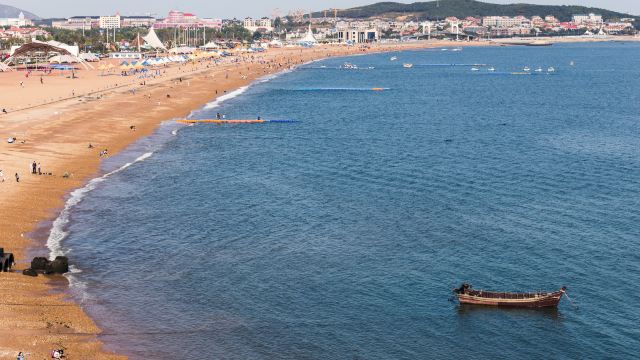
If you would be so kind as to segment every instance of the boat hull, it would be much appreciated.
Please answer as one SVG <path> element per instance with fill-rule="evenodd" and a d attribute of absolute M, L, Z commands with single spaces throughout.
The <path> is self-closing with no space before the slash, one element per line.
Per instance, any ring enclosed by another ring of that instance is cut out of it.
<path fill-rule="evenodd" d="M 460 304 L 468 304 L 505 307 L 525 307 L 529 308 L 552 307 L 557 307 L 563 294 L 562 292 L 555 292 L 547 295 L 543 295 L 536 297 L 518 299 L 508 298 L 490 298 L 465 294 L 456 294 Z"/>

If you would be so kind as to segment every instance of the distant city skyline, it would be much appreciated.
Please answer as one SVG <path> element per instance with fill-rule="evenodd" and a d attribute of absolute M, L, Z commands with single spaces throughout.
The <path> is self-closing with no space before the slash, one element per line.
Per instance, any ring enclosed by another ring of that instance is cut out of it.
<path fill-rule="evenodd" d="M 187 1 L 165 0 L 150 2 L 123 0 L 87 0 L 80 2 L 76 0 L 60 0 L 45 3 L 41 0 L 0 0 L 2 4 L 14 6 L 46 18 L 57 17 L 66 17 L 82 15 L 103 15 L 114 14 L 117 10 L 123 15 L 145 15 L 150 14 L 157 17 L 164 17 L 168 11 L 173 9 L 192 12 L 203 17 L 234 18 L 269 16 L 277 9 L 280 15 L 286 15 L 291 9 L 300 9 L 316 11 L 328 8 L 347 8 L 375 3 L 378 0 L 324 0 L 321 5 L 316 1 L 306 0 L 251 0 L 230 2 L 221 7 L 220 2 L 212 2 L 208 0 L 195 0 Z M 528 3 L 546 5 L 578 5 L 594 7 L 640 15 L 640 0 L 531 0 L 491 0 L 486 2 L 503 4 L 514 3 Z M 414 1 L 397 1 L 403 3 L 408 3 Z"/>

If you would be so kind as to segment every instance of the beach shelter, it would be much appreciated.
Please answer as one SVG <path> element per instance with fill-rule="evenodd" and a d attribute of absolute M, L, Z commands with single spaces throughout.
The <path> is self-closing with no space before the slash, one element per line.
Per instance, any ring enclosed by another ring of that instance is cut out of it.
<path fill-rule="evenodd" d="M 0 63 L 0 72 L 4 72 L 11 71 L 13 70 L 7 65 L 3 63 Z"/>
<path fill-rule="evenodd" d="M 99 59 L 95 54 L 91 53 L 81 53 L 78 57 L 82 60 L 90 62 L 98 62 L 99 60 Z"/>
<path fill-rule="evenodd" d="M 65 64 L 79 63 L 82 61 L 81 60 L 74 56 L 68 55 L 58 55 L 52 57 L 48 60 L 50 64 L 62 64 L 67 63 Z"/>
<path fill-rule="evenodd" d="M 155 49 L 159 49 L 168 50 L 160 40 L 152 27 L 147 35 L 143 37 L 143 40 L 151 47 Z"/>

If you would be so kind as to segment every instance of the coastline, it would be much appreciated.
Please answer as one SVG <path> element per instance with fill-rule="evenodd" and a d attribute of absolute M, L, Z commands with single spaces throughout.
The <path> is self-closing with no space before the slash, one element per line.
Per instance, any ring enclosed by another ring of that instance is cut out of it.
<path fill-rule="evenodd" d="M 138 140 L 154 133 L 163 121 L 188 115 L 193 111 L 220 100 L 222 96 L 250 84 L 264 76 L 288 70 L 289 66 L 329 57 L 348 56 L 363 53 L 361 49 L 341 47 L 322 47 L 312 49 L 275 49 L 265 53 L 263 62 L 253 62 L 247 58 L 240 64 L 227 64 L 219 67 L 194 69 L 189 72 L 178 70 L 168 77 L 139 88 L 136 79 L 127 84 L 101 90 L 102 98 L 88 100 L 86 94 L 9 113 L 0 118 L 0 130 L 3 135 L 15 134 L 19 141 L 15 144 L 0 143 L 0 160 L 6 181 L 0 185 L 3 189 L 2 207 L 9 216 L 2 217 L 0 236 L 5 251 L 14 253 L 17 260 L 14 272 L 2 274 L 3 284 L 12 291 L 3 294 L 0 300 L 0 316 L 3 325 L 0 336 L 9 340 L 0 345 L 0 358 L 14 358 L 19 351 L 27 352 L 32 357 L 46 357 L 53 348 L 63 348 L 69 355 L 97 359 L 126 358 L 106 351 L 97 337 L 101 330 L 81 307 L 56 289 L 61 284 L 67 284 L 64 277 L 26 277 L 20 271 L 30 266 L 28 256 L 41 255 L 45 245 L 30 236 L 36 230 L 42 234 L 49 231 L 65 206 L 71 192 L 81 188 L 100 175 L 101 160 L 97 153 L 106 147 L 112 156 Z M 432 43 L 392 44 L 375 46 L 364 53 L 399 51 L 424 48 L 462 45 L 454 42 L 436 42 Z M 52 176 L 27 175 L 26 170 L 31 161 L 40 161 L 44 172 L 52 172 Z M 15 171 L 20 171 L 21 178 L 18 184 L 12 179 Z M 24 103 L 33 99 L 16 99 L 15 103 Z M 59 176 L 66 172 L 70 174 L 69 179 Z M 134 95 L 129 92 L 132 87 L 138 88 Z M 88 149 L 88 143 L 94 144 L 94 149 Z M 476 46 L 491 44 L 471 43 Z M 49 225 L 48 229 L 43 228 L 43 223 Z M 221 78 L 226 72 L 230 76 Z"/>
<path fill-rule="evenodd" d="M 262 77 L 288 70 L 282 67 L 269 68 L 264 64 L 246 62 L 246 78 L 241 77 L 236 64 L 186 73 L 177 73 L 173 76 L 143 87 L 136 96 L 128 93 L 128 85 L 105 91 L 105 100 L 77 103 L 67 100 L 48 104 L 0 117 L 0 129 L 5 133 L 8 125 L 18 135 L 23 133 L 28 142 L 11 148 L 6 143 L 0 144 L 0 161 L 8 182 L 15 186 L 9 188 L 3 183 L 2 207 L 10 216 L 3 217 L 0 233 L 5 251 L 15 252 L 18 263 L 14 270 L 21 270 L 29 266 L 26 256 L 43 249 L 43 245 L 30 236 L 34 230 L 46 231 L 38 227 L 47 222 L 52 225 L 66 205 L 71 192 L 83 188 L 91 181 L 103 175 L 100 170 L 102 162 L 96 153 L 107 147 L 110 154 L 117 154 L 135 142 L 154 133 L 162 123 L 169 119 L 188 115 L 208 105 L 221 101 L 223 97 L 248 86 Z M 48 356 L 50 350 L 56 347 L 64 348 L 69 355 L 97 359 L 112 359 L 125 357 L 105 351 L 97 336 L 100 332 L 99 328 L 80 306 L 55 290 L 65 279 L 60 277 L 30 278 L 17 272 L 2 275 L 5 286 L 14 290 L 0 299 L 0 315 L 5 326 L 0 331 L 0 336 L 11 341 L 0 345 L 0 358 L 14 358 L 18 351 L 30 352 L 30 357 Z M 307 50 L 293 49 L 274 50 L 266 54 L 274 59 L 284 59 L 290 56 L 303 62 L 316 61 L 330 56 L 335 57 L 451 46 L 498 46 L 494 43 L 433 42 L 402 45 L 394 44 L 382 45 L 364 53 L 358 49 L 340 48 L 323 48 Z M 26 170 L 31 160 L 42 161 L 44 170 L 53 172 L 55 176 L 45 177 L 24 175 L 19 188 L 12 183 L 12 169 Z M 73 175 L 67 180 L 58 175 L 68 171 Z M 229 80 L 221 77 L 227 70 L 231 70 Z M 87 142 L 96 145 L 95 149 L 87 150 Z M 214 90 L 227 91 L 216 96 Z M 136 131 L 129 130 L 130 125 L 136 125 Z M 174 80 L 183 77 L 181 84 Z M 72 113 L 68 117 L 59 114 Z M 170 101 L 164 96 L 171 94 Z"/>

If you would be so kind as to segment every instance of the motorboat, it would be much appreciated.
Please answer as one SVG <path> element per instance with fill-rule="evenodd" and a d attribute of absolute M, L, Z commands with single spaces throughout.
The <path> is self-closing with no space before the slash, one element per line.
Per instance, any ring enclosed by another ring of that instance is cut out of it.
<path fill-rule="evenodd" d="M 488 71 L 493 72 L 496 70 L 494 67 L 490 67 L 489 69 L 488 67 Z"/>
<path fill-rule="evenodd" d="M 532 70 L 528 67 L 524 67 L 523 70 L 524 72 L 528 72 Z"/>
<path fill-rule="evenodd" d="M 390 58 L 390 61 L 395 61 L 398 59 L 396 58 L 398 57 L 394 56 Z"/>
<path fill-rule="evenodd" d="M 537 72 L 541 72 L 544 70 L 541 68 L 542 67 L 538 68 L 534 71 Z"/>
<path fill-rule="evenodd" d="M 406 68 L 412 68 L 413 66 L 414 65 L 410 63 L 407 63 L 403 64 L 403 67 Z"/>
<path fill-rule="evenodd" d="M 555 68 L 553 67 L 549 67 L 547 70 L 547 72 L 551 73 L 554 72 L 555 72 Z"/>
<path fill-rule="evenodd" d="M 474 67 L 470 69 L 472 70 L 470 71 L 479 71 L 479 68 Z"/>

